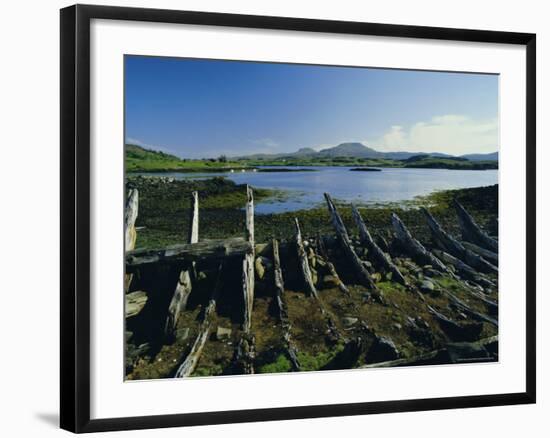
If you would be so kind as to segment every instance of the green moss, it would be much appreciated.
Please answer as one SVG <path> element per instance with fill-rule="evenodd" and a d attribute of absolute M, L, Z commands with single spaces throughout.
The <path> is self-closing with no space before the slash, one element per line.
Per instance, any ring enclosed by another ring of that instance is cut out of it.
<path fill-rule="evenodd" d="M 197 369 L 193 372 L 192 376 L 195 377 L 213 376 L 220 375 L 223 373 L 223 369 L 221 365 L 217 364 L 215 364 L 210 367 L 197 367 Z"/>
<path fill-rule="evenodd" d="M 297 354 L 300 365 L 302 371 L 317 371 L 322 369 L 344 349 L 344 344 L 339 343 L 332 349 L 328 351 L 315 354 L 311 354 L 301 351 Z"/>
<path fill-rule="evenodd" d="M 287 372 L 291 371 L 291 364 L 287 357 L 283 354 L 279 354 L 274 362 L 265 364 L 261 366 L 257 369 L 258 373 L 274 373 Z"/>

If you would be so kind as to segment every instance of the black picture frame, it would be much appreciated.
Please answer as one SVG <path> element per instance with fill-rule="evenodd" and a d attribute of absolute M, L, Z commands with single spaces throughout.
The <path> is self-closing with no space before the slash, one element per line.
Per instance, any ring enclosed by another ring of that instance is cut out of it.
<path fill-rule="evenodd" d="M 536 34 L 336 21 L 283 17 L 275 17 L 104 6 L 76 5 L 61 10 L 60 30 L 61 148 L 61 310 L 60 427 L 75 433 L 262 421 L 447 409 L 536 403 L 536 314 L 535 310 L 536 278 L 536 186 Z M 526 293 L 526 392 L 423 399 L 243 410 L 118 418 L 90 419 L 90 155 L 90 23 L 92 19 L 122 20 L 300 31 L 477 42 L 513 44 L 526 46 L 526 152 L 527 162 Z"/>

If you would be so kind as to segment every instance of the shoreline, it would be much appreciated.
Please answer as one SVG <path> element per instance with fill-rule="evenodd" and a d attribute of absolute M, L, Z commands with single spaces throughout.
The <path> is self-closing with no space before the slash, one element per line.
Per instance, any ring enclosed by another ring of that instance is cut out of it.
<path fill-rule="evenodd" d="M 259 373 L 290 372 L 292 368 L 287 356 L 281 324 L 274 312 L 273 268 L 269 241 L 274 238 L 279 241 L 284 282 L 284 297 L 301 371 L 370 367 L 395 359 L 409 361 L 430 353 L 453 348 L 444 329 L 426 304 L 438 309 L 462 327 L 473 343 L 497 337 L 498 329 L 485 321 L 481 323 L 453 308 L 449 293 L 466 303 L 476 312 L 487 313 L 484 301 L 472 299 L 471 288 L 461 280 L 435 271 L 431 265 L 414 263 L 396 244 L 390 218 L 391 213 L 397 213 L 415 238 L 430 248 L 432 237 L 426 218 L 418 208 L 405 209 L 394 206 L 357 207 L 374 238 L 389 253 L 401 272 L 416 291 L 416 295 L 396 281 L 390 273 L 366 261 L 372 257 L 361 242 L 349 203 L 334 201 L 348 232 L 353 246 L 370 271 L 377 288 L 388 300 L 387 304 L 375 302 L 372 291 L 359 283 L 337 241 L 327 208 L 323 206 L 299 211 L 255 216 L 256 272 L 252 325 L 255 341 L 254 369 Z M 246 187 L 220 177 L 203 180 L 180 180 L 169 178 L 127 178 L 127 186 L 139 189 L 139 206 L 136 249 L 156 249 L 186 241 L 189 227 L 191 190 L 199 191 L 200 240 L 235 237 L 244 237 Z M 135 276 L 131 292 L 148 295 L 148 302 L 140 314 L 127 318 L 126 378 L 130 380 L 169 378 L 188 353 L 200 330 L 200 316 L 207 305 L 219 271 L 212 263 L 197 263 L 198 274 L 185 311 L 180 314 L 174 341 L 165 342 L 162 333 L 165 313 L 181 270 L 168 264 L 143 269 Z M 234 352 L 242 333 L 242 259 L 227 260 L 216 311 L 211 322 L 212 330 L 193 376 L 241 374 L 234 366 Z M 456 198 L 491 236 L 498 234 L 498 185 L 466 189 L 439 191 L 414 200 L 418 206 L 430 205 L 430 212 L 447 232 L 458 237 L 461 231 L 451 201 Z M 318 301 L 308 295 L 298 269 L 294 218 L 298 218 L 308 256 L 313 282 L 318 289 Z M 329 259 L 349 292 L 344 294 L 329 271 L 325 260 L 315 251 L 318 235 L 323 235 Z M 327 334 L 327 320 L 319 310 L 319 303 L 326 309 L 337 332 L 346 336 L 336 339 Z M 253 188 L 255 200 L 260 202 L 273 196 L 273 191 Z M 483 291 L 491 301 L 498 303 L 498 288 L 492 287 Z M 391 347 L 389 351 L 375 352 L 380 338 Z M 354 345 L 362 346 L 358 356 L 350 359 L 349 352 Z M 452 363 L 451 359 L 443 357 L 432 363 Z M 483 359 L 488 362 L 499 359 L 496 353 Z M 496 282 L 498 275 L 490 278 Z"/>
<path fill-rule="evenodd" d="M 152 248 L 165 246 L 184 241 L 189 221 L 190 195 L 192 191 L 198 191 L 201 214 L 200 238 L 212 239 L 241 236 L 244 222 L 245 186 L 219 176 L 205 179 L 185 179 L 130 176 L 127 180 L 127 188 L 137 188 L 140 193 L 140 211 L 136 225 L 141 228 L 135 248 Z M 456 197 L 471 211 L 475 219 L 495 233 L 499 231 L 495 223 L 498 212 L 498 185 L 483 187 L 438 191 L 426 196 L 421 196 L 410 200 L 369 203 L 355 203 L 373 230 L 384 235 L 391 233 L 390 214 L 396 212 L 422 235 L 428 237 L 429 232 L 417 207 L 428 206 L 445 226 L 456 229 L 458 224 L 449 205 L 452 198 Z M 327 208 L 322 201 L 315 206 L 298 210 L 256 214 L 256 237 L 258 242 L 264 242 L 276 238 L 286 240 L 294 236 L 294 218 L 299 218 L 305 236 L 311 236 L 319 232 L 333 233 Z M 253 187 L 255 204 L 276 202 L 287 196 L 286 192 L 270 189 L 261 189 Z M 354 226 L 349 202 L 334 198 L 346 225 Z"/>

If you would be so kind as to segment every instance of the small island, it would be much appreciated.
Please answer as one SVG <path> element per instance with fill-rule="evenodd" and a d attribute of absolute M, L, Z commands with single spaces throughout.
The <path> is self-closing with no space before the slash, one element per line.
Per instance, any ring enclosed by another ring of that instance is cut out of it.
<path fill-rule="evenodd" d="M 378 168 L 364 167 L 357 167 L 355 168 L 351 168 L 350 171 L 354 171 L 371 172 L 379 172 L 382 170 Z"/>
<path fill-rule="evenodd" d="M 280 167 L 272 168 L 258 168 L 257 171 L 260 172 L 272 173 L 283 172 L 312 172 L 317 171 L 317 169 L 305 168 L 292 168 L 286 167 L 278 168 Z"/>

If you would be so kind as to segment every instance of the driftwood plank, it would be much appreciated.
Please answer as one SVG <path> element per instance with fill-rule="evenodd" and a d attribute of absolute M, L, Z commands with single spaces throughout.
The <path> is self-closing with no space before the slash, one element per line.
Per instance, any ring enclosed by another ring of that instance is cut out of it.
<path fill-rule="evenodd" d="M 216 311 L 216 303 L 218 299 L 221 288 L 222 264 L 220 264 L 216 283 L 210 297 L 209 302 L 204 312 L 202 321 L 199 327 L 199 332 L 190 350 L 182 364 L 178 368 L 174 377 L 178 378 L 189 377 L 195 369 L 198 363 L 211 329 L 212 319 Z"/>
<path fill-rule="evenodd" d="M 300 271 L 306 287 L 308 294 L 318 299 L 318 294 L 315 286 L 312 279 L 312 276 L 307 257 L 304 247 L 300 228 L 299 223 L 297 218 L 295 218 L 296 236 L 296 244 L 300 267 Z"/>
<path fill-rule="evenodd" d="M 427 307 L 429 311 L 433 316 L 445 334 L 453 341 L 472 341 L 477 340 L 482 329 L 482 323 L 472 323 L 467 326 L 463 326 L 439 312 L 429 305 Z"/>
<path fill-rule="evenodd" d="M 329 312 L 326 310 L 324 305 L 313 282 L 312 277 L 311 270 L 309 266 L 309 262 L 304 247 L 301 232 L 298 219 L 295 217 L 296 233 L 296 242 L 298 255 L 300 263 L 300 270 L 309 295 L 315 299 L 324 318 L 328 328 L 329 332 L 333 339 L 338 339 L 342 338 Z"/>
<path fill-rule="evenodd" d="M 125 251 L 129 251 L 134 249 L 135 244 L 136 240 L 136 235 L 135 224 L 138 214 L 139 198 L 139 194 L 137 189 L 130 189 L 128 196 L 126 205 L 125 210 Z"/>
<path fill-rule="evenodd" d="M 254 253 L 254 206 L 252 189 L 247 184 L 246 189 L 247 196 L 246 213 L 246 238 L 252 249 L 252 251 L 246 254 L 243 261 L 243 290 L 245 307 L 244 314 L 244 321 L 243 328 L 246 334 L 250 331 L 254 297 L 255 270 L 254 265 L 255 254 Z"/>
<path fill-rule="evenodd" d="M 463 239 L 482 247 L 494 253 L 498 253 L 498 241 L 490 236 L 477 224 L 473 218 L 456 199 L 453 202 L 458 217 L 462 232 Z"/>
<path fill-rule="evenodd" d="M 421 266 L 426 265 L 430 265 L 437 270 L 448 274 L 452 274 L 445 264 L 424 247 L 420 242 L 413 237 L 408 229 L 398 216 L 394 213 L 391 214 L 391 220 L 396 237 L 400 243 L 402 248 L 410 255 L 415 262 Z"/>
<path fill-rule="evenodd" d="M 362 368 L 375 368 L 392 367 L 411 366 L 437 364 L 450 363 L 457 363 L 476 362 L 475 358 L 469 357 L 473 352 L 489 353 L 484 349 L 490 345 L 498 342 L 498 336 L 486 338 L 473 342 L 448 343 L 443 348 L 423 354 L 417 356 L 370 364 L 359 367 Z M 456 350 L 458 354 L 455 353 L 449 358 L 448 350 Z M 482 357 L 481 360 L 488 361 L 488 357 Z M 464 355 L 463 351 L 469 353 Z M 463 356 L 462 358 L 460 352 Z"/>
<path fill-rule="evenodd" d="M 169 305 L 167 319 L 165 325 L 165 335 L 169 337 L 173 336 L 180 315 L 185 309 L 189 297 L 192 291 L 192 287 L 191 272 L 195 270 L 193 265 L 190 269 L 185 269 L 180 272 L 179 278 L 173 296 Z M 199 236 L 199 215 L 198 192 L 194 191 L 192 195 L 191 219 L 188 242 L 192 244 L 198 242 Z"/>
<path fill-rule="evenodd" d="M 487 273 L 498 274 L 498 268 L 493 265 L 477 254 L 467 249 L 458 241 L 444 230 L 427 209 L 422 207 L 421 209 L 425 215 L 426 219 L 435 241 L 440 248 L 461 260 L 472 267 L 482 272 Z"/>
<path fill-rule="evenodd" d="M 383 301 L 383 297 L 382 292 L 378 289 L 367 270 L 353 248 L 345 226 L 329 194 L 325 193 L 324 195 L 326 200 L 328 209 L 331 216 L 332 223 L 338 237 L 338 239 L 346 257 L 349 261 L 355 272 L 360 283 L 371 290 L 374 297 L 380 301 Z"/>
<path fill-rule="evenodd" d="M 284 298 L 284 284 L 280 260 L 278 240 L 274 239 L 272 242 L 274 265 L 274 282 L 276 294 L 276 299 L 279 312 L 279 317 L 283 330 L 283 336 L 288 356 L 291 362 L 294 371 L 300 371 L 300 364 L 298 360 L 296 348 L 291 338 L 291 325 L 289 321 L 288 314 Z"/>
<path fill-rule="evenodd" d="M 204 240 L 193 244 L 179 244 L 160 249 L 137 250 L 131 251 L 126 254 L 126 265 L 127 269 L 135 269 L 141 266 L 151 264 L 162 262 L 172 262 L 176 263 L 198 261 L 222 259 L 229 257 L 243 256 L 252 253 L 253 247 L 249 242 L 242 238 L 231 238 L 227 239 Z"/>
<path fill-rule="evenodd" d="M 443 292 L 448 296 L 454 307 L 475 319 L 481 321 L 487 322 L 497 327 L 498 327 L 498 321 L 490 316 L 483 314 L 474 310 L 464 302 L 457 297 L 453 294 L 447 291 Z M 490 300 L 485 299 L 479 295 L 475 295 L 476 297 L 481 299 L 484 303 L 491 307 L 493 311 L 498 310 L 498 305 Z"/>
<path fill-rule="evenodd" d="M 135 224 L 138 215 L 139 199 L 139 193 L 137 189 L 130 189 L 125 209 L 125 252 L 133 250 L 135 246 L 137 235 Z M 129 290 L 133 275 L 130 273 L 126 273 L 124 280 L 124 289 L 126 294 Z"/>
<path fill-rule="evenodd" d="M 368 255 L 372 257 L 373 262 L 380 268 L 392 273 L 392 279 L 408 287 L 408 283 L 397 267 L 391 260 L 390 256 L 382 251 L 378 245 L 374 241 L 361 215 L 356 206 L 352 204 L 352 214 L 359 231 L 361 242 L 367 247 Z"/>
<path fill-rule="evenodd" d="M 479 255 L 494 265 L 498 267 L 498 254 L 474 244 L 467 241 L 462 241 L 463 246 L 467 249 Z"/>
<path fill-rule="evenodd" d="M 326 264 L 328 269 L 330 273 L 334 278 L 336 282 L 339 289 L 344 293 L 349 296 L 351 296 L 350 292 L 346 285 L 343 282 L 339 276 L 334 265 L 332 263 L 329 258 L 328 252 L 326 249 L 324 241 L 322 236 L 318 233 L 316 241 L 317 243 L 317 247 L 319 254 L 323 259 Z"/>
<path fill-rule="evenodd" d="M 451 255 L 444 251 L 434 249 L 435 255 L 449 265 L 453 266 L 461 277 L 465 279 L 473 282 L 479 285 L 483 288 L 494 288 L 495 284 L 485 276 L 475 270 L 470 266 L 463 262 L 459 259 Z"/>

